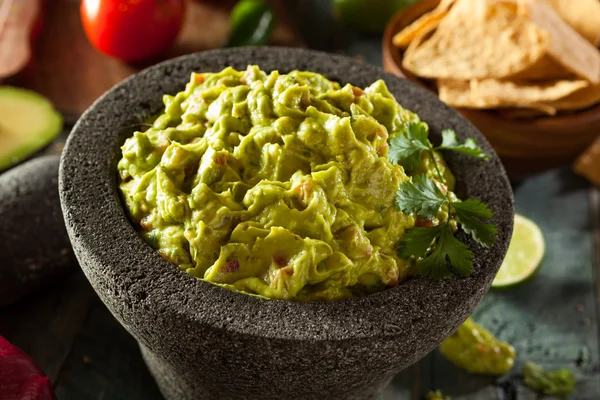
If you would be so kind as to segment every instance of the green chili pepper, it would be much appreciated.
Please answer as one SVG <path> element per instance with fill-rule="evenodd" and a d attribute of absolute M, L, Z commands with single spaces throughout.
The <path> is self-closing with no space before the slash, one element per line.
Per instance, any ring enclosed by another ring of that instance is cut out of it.
<path fill-rule="evenodd" d="M 233 9 L 230 16 L 230 23 L 231 33 L 226 47 L 249 46 L 263 45 L 267 43 L 271 36 L 275 23 L 275 17 L 272 9 L 262 0 L 240 0 Z"/>
<path fill-rule="evenodd" d="M 383 31 L 386 25 L 393 15 L 399 10 L 412 3 L 416 2 L 416 0 L 334 0 L 333 5 L 334 13 L 342 23 L 352 28 L 369 33 L 379 33 Z"/>

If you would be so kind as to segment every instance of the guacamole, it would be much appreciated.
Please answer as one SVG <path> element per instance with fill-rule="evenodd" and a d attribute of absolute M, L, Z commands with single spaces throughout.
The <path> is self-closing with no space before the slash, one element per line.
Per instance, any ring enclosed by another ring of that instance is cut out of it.
<path fill-rule="evenodd" d="M 429 391 L 425 396 L 425 400 L 450 400 L 452 399 L 448 396 L 446 396 L 439 390 L 435 390 L 437 391 Z"/>
<path fill-rule="evenodd" d="M 549 372 L 547 372 L 539 365 L 532 362 L 526 362 L 523 367 L 523 376 L 525 385 L 539 392 L 547 395 L 551 395 L 559 397 L 565 397 L 569 395 L 575 390 L 576 382 L 574 375 L 570 370 L 564 368 Z"/>
<path fill-rule="evenodd" d="M 481 326 L 476 323 L 472 318 L 468 318 L 458 329 L 458 330 L 440 344 L 440 350 L 443 355 L 455 365 L 473 374 L 496 375 L 502 375 L 508 372 L 512 368 L 516 355 L 514 348 L 509 344 L 498 340 L 491 333 Z"/>
<path fill-rule="evenodd" d="M 396 247 L 406 230 L 422 223 L 434 224 L 438 221 L 416 221 L 415 216 L 402 213 L 393 204 L 399 184 L 410 179 L 402 167 L 388 162 L 388 140 L 419 120 L 417 115 L 400 107 L 381 79 L 363 90 L 349 84 L 342 86 L 319 74 L 303 71 L 265 73 L 256 66 L 249 66 L 245 72 L 227 68 L 217 73 L 194 73 L 183 92 L 163 96 L 164 110 L 146 131 L 136 131 L 122 146 L 122 158 L 118 165 L 120 188 L 129 216 L 147 242 L 166 259 L 197 278 L 235 290 L 268 298 L 305 301 L 343 299 L 370 293 L 394 286 L 414 273 L 415 261 L 398 258 Z M 437 182 L 445 190 L 453 190 L 454 179 L 439 154 L 424 154 L 414 171 L 435 179 L 435 166 L 440 169 L 445 182 Z M 441 209 L 439 218 L 448 217 Z"/>

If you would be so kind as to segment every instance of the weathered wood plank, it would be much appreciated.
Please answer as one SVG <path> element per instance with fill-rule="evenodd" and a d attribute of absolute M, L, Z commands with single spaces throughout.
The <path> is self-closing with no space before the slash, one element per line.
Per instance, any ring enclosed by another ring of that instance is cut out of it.
<path fill-rule="evenodd" d="M 55 382 L 72 347 L 75 338 L 78 334 L 89 312 L 91 302 L 98 298 L 81 272 L 77 269 L 75 273 L 58 281 L 53 287 L 44 290 L 17 304 L 0 310 L 0 335 L 5 337 L 32 357 L 51 379 Z"/>
<path fill-rule="evenodd" d="M 578 380 L 577 392 L 570 398 L 577 399 L 600 399 L 600 384 L 598 330 L 598 312 L 596 308 L 594 271 L 596 267 L 588 191 L 589 185 L 563 168 L 540 175 L 523 183 L 515 191 L 517 212 L 534 220 L 541 228 L 546 240 L 546 256 L 538 273 L 529 281 L 515 288 L 502 291 L 491 290 L 474 314 L 474 318 L 488 328 L 500 338 L 513 344 L 518 354 L 517 363 L 509 377 L 509 382 L 516 383 L 518 399 L 534 399 L 536 395 L 523 388 L 518 376 L 525 361 L 534 361 L 550 369 L 567 367 L 574 372 Z M 447 388 L 448 393 L 452 395 L 452 388 Z M 457 399 L 467 398 L 458 395 Z"/>
<path fill-rule="evenodd" d="M 380 397 L 380 400 L 420 400 L 419 393 L 426 391 L 435 386 L 433 382 L 434 376 L 431 372 L 433 367 L 431 356 L 429 355 L 416 364 L 408 368 L 393 379 L 389 386 L 385 389 Z"/>
<path fill-rule="evenodd" d="M 592 218 L 592 224 L 594 235 L 595 259 L 595 283 L 596 305 L 596 309 L 600 318 L 600 188 L 596 186 L 592 186 L 590 189 L 590 207 Z"/>
<path fill-rule="evenodd" d="M 135 341 L 115 319 L 96 296 L 89 317 L 75 343 L 63 370 L 59 376 L 55 389 L 57 398 L 64 400 L 98 399 L 115 400 L 158 400 L 162 398 L 154 381 L 147 370 Z"/>

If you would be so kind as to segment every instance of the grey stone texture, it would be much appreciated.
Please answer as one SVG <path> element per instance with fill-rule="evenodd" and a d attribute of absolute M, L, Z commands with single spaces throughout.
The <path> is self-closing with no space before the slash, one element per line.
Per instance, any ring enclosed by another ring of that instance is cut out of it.
<path fill-rule="evenodd" d="M 75 268 L 76 262 L 66 230 L 61 211 L 58 190 L 58 178 L 59 156 L 45 156 L 37 158 L 15 167 L 0 175 L 0 307 L 12 304 L 38 289 L 53 282 L 66 272 Z"/>
<path fill-rule="evenodd" d="M 313 399 L 372 399 L 393 375 L 426 355 L 465 320 L 486 292 L 506 252 L 513 225 L 513 200 L 511 188 L 501 163 L 484 137 L 466 120 L 431 94 L 407 81 L 388 74 L 380 69 L 340 56 L 306 50 L 281 48 L 243 48 L 202 52 L 167 61 L 145 70 L 113 88 L 94 103 L 74 128 L 63 155 L 60 171 L 60 190 L 63 212 L 74 249 L 83 270 L 98 294 L 118 320 L 139 341 L 145 360 L 168 400 L 213 399 L 308 400 Z M 116 187 L 119 148 L 139 123 L 160 110 L 162 93 L 173 94 L 183 89 L 192 71 L 218 71 L 229 65 L 242 70 L 249 64 L 257 64 L 264 70 L 312 70 L 342 83 L 349 82 L 362 87 L 383 78 L 400 103 L 421 116 L 431 127 L 433 142 L 439 142 L 441 129 L 454 129 L 461 138 L 473 137 L 493 158 L 486 163 L 454 153 L 445 155 L 457 178 L 457 193 L 462 197 L 475 196 L 486 202 L 495 213 L 493 222 L 500 228 L 496 244 L 489 249 L 478 248 L 469 238 L 461 237 L 475 249 L 475 271 L 469 278 L 438 281 L 414 278 L 388 290 L 362 298 L 324 303 L 302 303 L 262 299 L 231 291 L 196 279 L 167 262 L 139 237 L 125 215 Z"/>

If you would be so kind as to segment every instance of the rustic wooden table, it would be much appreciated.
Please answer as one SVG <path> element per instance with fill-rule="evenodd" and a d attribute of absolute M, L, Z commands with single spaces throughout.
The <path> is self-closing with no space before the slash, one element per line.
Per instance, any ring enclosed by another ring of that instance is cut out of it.
<path fill-rule="evenodd" d="M 569 398 L 580 400 L 600 400 L 599 301 L 600 283 L 596 278 L 600 273 L 600 192 L 563 167 L 530 178 L 514 186 L 517 211 L 538 223 L 545 236 L 547 247 L 543 265 L 535 277 L 517 288 L 489 293 L 474 314 L 475 318 L 500 338 L 513 344 L 518 352 L 518 362 L 512 373 L 499 379 L 479 377 L 464 373 L 450 364 L 436 351 L 398 376 L 381 396 L 381 400 L 418 399 L 430 389 L 440 389 L 455 399 L 510 400 L 530 400 L 542 398 L 523 386 L 519 372 L 524 361 L 532 360 L 549 368 L 568 367 L 574 371 L 578 380 L 577 391 Z M 16 305 L 0 310 L 0 333 L 32 356 L 53 381 L 57 397 L 62 400 L 149 400 L 162 398 L 143 362 L 135 341 L 112 316 L 95 294 L 81 272 L 76 272 L 45 290 Z M 94 51 L 86 41 L 79 23 L 77 1 L 55 0 L 48 3 L 45 31 L 35 50 L 34 61 L 16 82 L 47 95 L 67 117 L 65 133 L 48 152 L 59 152 L 72 122 L 96 97 L 115 83 L 139 69 L 104 57 Z M 333 29 L 327 5 L 322 0 L 274 2 L 280 22 L 274 40 L 275 44 L 338 50 L 376 64 L 380 63 L 380 37 L 366 38 Z M 217 47 L 223 42 L 227 34 L 227 15 L 233 1 L 192 2 L 184 31 L 171 55 Z M 295 15 L 297 20 L 316 19 L 321 30 L 287 24 L 288 15 Z"/>

